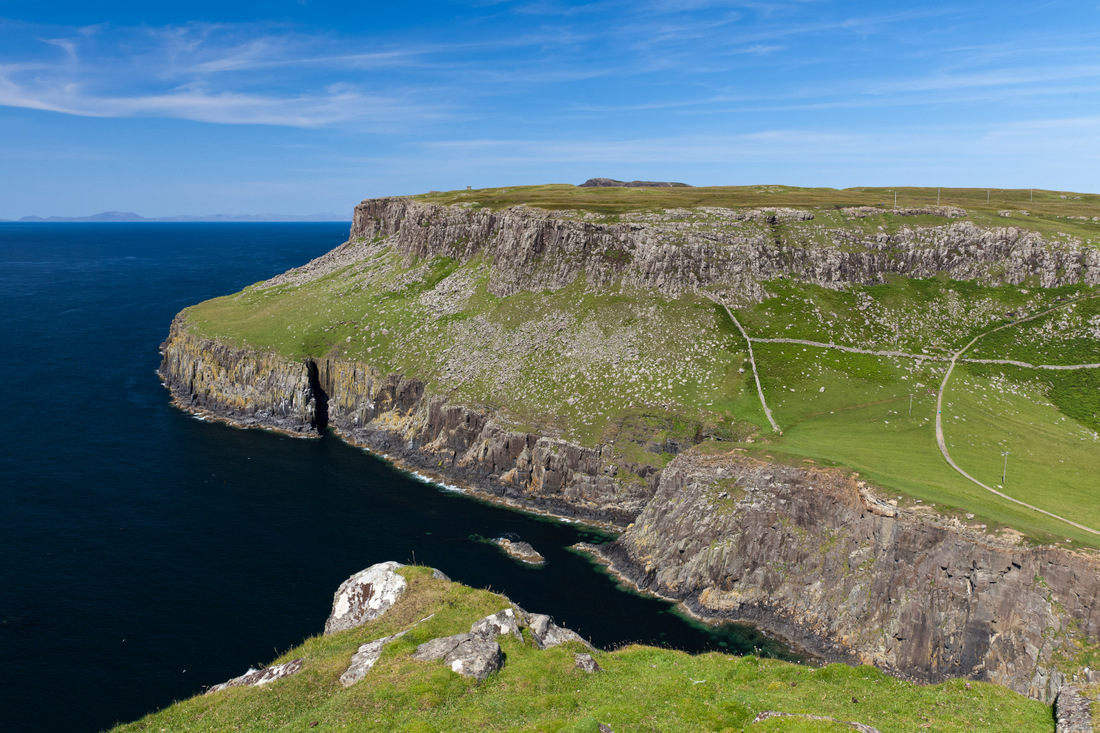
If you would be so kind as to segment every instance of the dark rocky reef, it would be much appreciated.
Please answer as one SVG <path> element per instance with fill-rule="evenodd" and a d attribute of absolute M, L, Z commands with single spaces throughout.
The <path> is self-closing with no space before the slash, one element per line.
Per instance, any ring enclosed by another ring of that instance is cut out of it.
<path fill-rule="evenodd" d="M 679 455 L 665 470 L 656 496 L 620 538 L 601 552 L 617 572 L 641 588 L 679 601 L 700 618 L 749 621 L 788 638 L 827 660 L 868 663 L 924 683 L 962 676 L 992 682 L 1050 702 L 1066 682 L 1100 677 L 1080 662 L 1082 649 L 1095 648 L 1100 637 L 1100 618 L 1093 612 L 1100 601 L 1100 562 L 1094 555 L 1046 547 L 1027 547 L 1002 541 L 926 513 L 897 509 L 874 498 L 860 481 L 839 471 L 763 463 L 734 453 L 710 457 L 691 452 Z"/>

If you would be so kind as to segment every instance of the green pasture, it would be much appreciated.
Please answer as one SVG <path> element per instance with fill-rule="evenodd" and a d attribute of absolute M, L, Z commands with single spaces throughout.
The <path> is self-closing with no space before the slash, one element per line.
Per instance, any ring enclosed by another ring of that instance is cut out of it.
<path fill-rule="evenodd" d="M 724 731 L 777 732 L 851 730 L 816 721 L 787 717 L 754 724 L 757 713 L 768 711 L 823 716 L 870 725 L 885 733 L 930 730 L 957 732 L 1020 730 L 1054 731 L 1052 708 L 995 685 L 959 680 L 928 686 L 903 682 L 869 667 L 834 665 L 819 668 L 767 659 L 711 653 L 697 655 L 636 645 L 594 654 L 603 671 L 592 675 L 574 668 L 574 652 L 586 651 L 577 641 L 545 651 L 510 637 L 498 639 L 506 656 L 506 666 L 480 685 L 451 671 L 441 662 L 416 662 L 409 657 L 417 645 L 436 637 L 465 632 L 476 619 L 507 607 L 508 600 L 496 594 L 432 578 L 429 568 L 402 568 L 410 587 L 390 612 L 361 627 L 329 636 L 316 636 L 276 658 L 273 664 L 304 658 L 300 674 L 256 688 L 235 688 L 182 701 L 142 719 L 113 729 L 118 732 L 281 731 L 548 731 L 597 733 L 601 722 L 619 733 L 646 731 Z M 407 635 L 386 646 L 381 659 L 362 681 L 346 689 L 337 681 L 360 644 L 406 629 Z"/>
<path fill-rule="evenodd" d="M 1007 479 L 1002 490 L 1008 495 L 1091 527 L 1100 529 L 1100 437 L 1096 432 L 1061 412 L 1044 397 L 1041 383 L 1022 381 L 1028 370 L 1014 370 L 1018 382 L 964 367 L 956 369 L 944 397 L 944 432 L 952 457 L 965 470 L 979 480 L 993 487 L 1001 486 L 1006 470 L 1003 452 L 1007 451 Z M 1094 537 L 1090 544 L 1100 544 L 1100 537 Z"/>

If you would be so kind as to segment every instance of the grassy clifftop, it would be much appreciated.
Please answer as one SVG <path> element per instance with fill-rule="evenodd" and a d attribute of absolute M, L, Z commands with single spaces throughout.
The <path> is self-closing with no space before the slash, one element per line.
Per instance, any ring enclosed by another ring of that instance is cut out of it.
<path fill-rule="evenodd" d="M 302 658 L 301 673 L 260 687 L 238 687 L 184 701 L 115 730 L 119 733 L 135 731 L 561 731 L 597 733 L 603 724 L 616 733 L 635 731 L 851 731 L 848 720 L 872 726 L 883 733 L 907 731 L 1054 731 L 1051 707 L 993 685 L 959 680 L 925 687 L 896 680 L 869 667 L 834 665 L 818 668 L 753 657 L 736 657 L 715 653 L 697 655 L 636 645 L 593 655 L 604 671 L 590 674 L 575 667 L 574 652 L 586 651 L 577 641 L 546 650 L 508 636 L 498 638 L 506 656 L 505 667 L 480 684 L 454 673 L 442 662 L 418 662 L 409 657 L 418 645 L 433 638 L 467 631 L 475 620 L 511 606 L 503 596 L 434 578 L 429 568 L 402 567 L 410 587 L 390 611 L 364 626 L 328 636 L 315 636 L 274 660 L 274 664 Z M 359 645 L 407 629 L 407 635 L 385 646 L 381 659 L 363 680 L 345 689 L 338 681 Z M 791 715 L 753 722 L 767 710 Z M 832 717 L 839 723 L 804 716 Z"/>
<path fill-rule="evenodd" d="M 1100 364 L 1100 301 L 1095 288 L 1081 283 L 1042 288 L 1039 274 L 1010 286 L 996 281 L 997 261 L 974 270 L 971 280 L 885 275 L 879 283 L 805 281 L 797 271 L 753 283 L 753 298 L 718 280 L 667 292 L 620 282 L 596 285 L 582 273 L 561 287 L 496 296 L 491 286 L 494 269 L 504 266 L 485 248 L 467 256 L 411 256 L 382 236 L 373 241 L 354 242 L 328 265 L 194 306 L 185 312 L 192 332 L 294 359 L 335 357 L 422 380 L 430 392 L 464 405 L 488 409 L 504 425 L 592 446 L 609 445 L 618 460 L 662 466 L 680 449 L 705 440 L 747 440 L 760 457 L 848 466 L 911 505 L 920 504 L 991 532 L 1007 526 L 1039 541 L 1100 545 L 1100 536 L 1008 502 L 959 475 L 941 456 L 934 431 L 937 394 L 952 357 L 973 340 L 944 389 L 944 442 L 962 468 L 987 486 L 1090 527 L 1100 528 L 1094 478 L 1100 470 L 1100 368 L 1049 369 Z M 1091 257 L 1100 235 L 1100 201 L 1093 194 L 991 190 L 940 190 L 940 204 L 966 210 L 934 213 L 937 189 L 899 189 L 896 211 L 892 189 L 800 189 L 779 186 L 649 189 L 538 186 L 427 194 L 418 200 L 450 205 L 455 212 L 522 206 L 559 210 L 557 217 L 595 227 L 629 221 L 640 230 L 659 220 L 648 251 L 675 251 L 685 217 L 700 244 L 693 262 L 705 274 L 732 245 L 707 240 L 707 229 L 767 248 L 774 239 L 778 260 L 801 247 L 865 262 L 864 243 L 900 242 L 898 252 L 939 246 L 938 257 L 961 271 L 992 242 L 1010 252 L 1020 232 L 1036 232 L 1040 242 L 1069 243 L 1079 257 Z M 693 219 L 682 212 L 703 206 L 728 210 L 794 206 L 814 216 L 743 220 L 713 211 Z M 728 302 L 752 343 L 762 391 L 780 430 L 773 430 L 759 398 L 745 336 L 714 298 Z M 457 214 L 446 231 L 457 247 L 468 237 Z M 993 239 L 972 242 L 951 223 L 960 221 Z M 606 269 L 609 254 L 579 252 Z M 1068 280 L 1064 267 L 1046 277 Z M 532 266 L 553 269 L 544 257 Z M 408 226 L 432 227 L 428 219 Z"/>

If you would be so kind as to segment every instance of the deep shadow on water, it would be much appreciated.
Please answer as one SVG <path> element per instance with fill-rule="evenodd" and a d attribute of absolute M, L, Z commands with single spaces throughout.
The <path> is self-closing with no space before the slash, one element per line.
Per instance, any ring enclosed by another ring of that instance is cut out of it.
<path fill-rule="evenodd" d="M 322 629 L 336 585 L 357 570 L 383 560 L 415 561 L 440 568 L 457 581 L 502 592 L 530 611 L 548 613 L 604 648 L 638 640 L 693 651 L 715 648 L 776 654 L 780 647 L 743 627 L 708 628 L 685 621 L 664 602 L 624 592 L 586 559 L 564 548 L 580 540 L 601 541 L 580 526 L 533 518 L 413 480 L 374 457 L 330 437 L 305 440 L 203 422 L 174 409 L 156 377 L 157 349 L 174 314 L 189 303 L 233 291 L 316 257 L 344 240 L 348 224 L 244 224 L 0 225 L 0 367 L 9 385 L 0 435 L 0 646 L 0 708 L 4 730 L 93 731 L 137 717 L 265 662 Z M 523 566 L 476 537 L 515 536 L 533 544 L 549 561 L 542 569 Z"/>

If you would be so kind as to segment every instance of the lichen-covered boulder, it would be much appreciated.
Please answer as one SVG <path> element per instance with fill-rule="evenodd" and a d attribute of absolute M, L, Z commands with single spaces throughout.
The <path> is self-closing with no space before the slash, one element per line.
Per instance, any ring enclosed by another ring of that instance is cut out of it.
<path fill-rule="evenodd" d="M 602 669 L 591 655 L 586 653 L 579 653 L 574 654 L 575 662 L 575 667 L 589 673 L 594 673 L 601 672 Z"/>
<path fill-rule="evenodd" d="M 361 645 L 352 657 L 348 668 L 339 679 L 342 686 L 349 687 L 364 678 L 380 657 L 384 646 L 390 642 L 404 635 L 408 631 L 404 631 Z"/>
<path fill-rule="evenodd" d="M 569 629 L 558 626 L 546 614 L 530 614 L 527 618 L 530 630 L 539 648 L 544 649 L 556 646 L 569 641 L 577 641 L 592 649 L 592 645 L 577 633 Z"/>
<path fill-rule="evenodd" d="M 326 635 L 357 627 L 380 616 L 394 605 L 407 586 L 405 579 L 394 571 L 404 565 L 390 561 L 374 565 L 350 577 L 341 584 L 334 595 L 332 612 L 326 622 L 324 631 Z"/>
<path fill-rule="evenodd" d="M 303 662 L 303 658 L 298 658 L 284 664 L 276 665 L 259 670 L 251 669 L 243 675 L 211 687 L 204 694 L 211 694 L 231 687 L 246 686 L 260 686 L 295 674 L 301 670 Z"/>
<path fill-rule="evenodd" d="M 504 657 L 499 645 L 494 641 L 487 640 L 470 634 L 460 634 L 452 636 L 434 639 L 419 646 L 411 658 L 420 661 L 431 661 L 441 659 L 456 673 L 483 681 L 490 674 L 503 666 Z"/>
<path fill-rule="evenodd" d="M 488 640 L 492 640 L 501 635 L 510 634 L 522 641 L 521 622 L 515 611 L 511 608 L 507 608 L 492 615 L 480 619 L 473 624 L 470 631 L 471 635 Z"/>

